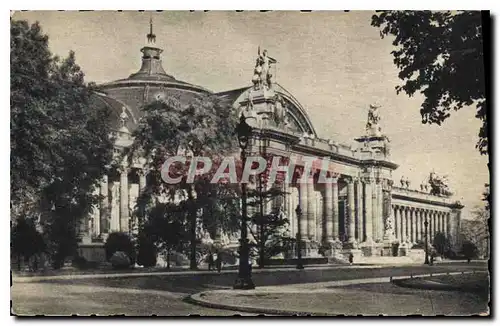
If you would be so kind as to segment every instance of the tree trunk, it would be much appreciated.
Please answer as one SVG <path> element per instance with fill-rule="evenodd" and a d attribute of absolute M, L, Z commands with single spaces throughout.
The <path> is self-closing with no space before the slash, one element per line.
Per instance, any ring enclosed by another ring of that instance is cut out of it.
<path fill-rule="evenodd" d="M 19 254 L 17 254 L 17 264 L 18 270 L 20 273 L 21 269 L 21 255 Z"/>
<path fill-rule="evenodd" d="M 196 221 L 197 223 L 196 209 L 194 204 L 193 191 L 191 187 L 188 191 L 188 196 L 189 204 L 188 208 L 189 214 L 189 220 L 191 221 L 190 230 L 190 270 L 197 270 L 196 251 Z"/>

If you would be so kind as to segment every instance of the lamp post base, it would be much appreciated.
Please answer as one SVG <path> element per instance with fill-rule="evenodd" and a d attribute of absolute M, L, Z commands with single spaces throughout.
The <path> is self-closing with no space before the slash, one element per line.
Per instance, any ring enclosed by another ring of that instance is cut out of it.
<path fill-rule="evenodd" d="M 233 286 L 233 290 L 234 289 L 248 290 L 255 289 L 255 286 L 251 278 L 250 277 L 246 278 L 244 278 L 238 277 L 235 282 Z"/>

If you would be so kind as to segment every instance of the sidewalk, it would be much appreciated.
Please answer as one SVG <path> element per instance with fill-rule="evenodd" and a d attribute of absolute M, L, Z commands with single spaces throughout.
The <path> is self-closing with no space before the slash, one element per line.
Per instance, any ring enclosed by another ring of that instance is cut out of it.
<path fill-rule="evenodd" d="M 28 276 L 24 275 L 17 275 L 12 271 L 12 280 L 16 282 L 35 282 L 45 280 L 62 280 L 85 279 L 128 277 L 182 275 L 213 275 L 218 273 L 204 269 L 194 271 L 186 269 L 180 270 L 169 270 L 163 269 L 159 271 L 145 269 L 139 268 L 131 270 L 119 271 L 107 270 L 83 271 L 75 270 L 75 273 L 68 274 L 68 272 L 60 275 L 41 275 L 37 274 Z M 349 269 L 378 269 L 390 267 L 402 267 L 423 266 L 420 262 L 413 264 L 372 264 L 334 265 L 307 265 L 305 270 L 318 270 Z M 287 265 L 283 266 L 272 266 L 261 269 L 254 267 L 251 273 L 263 273 L 271 271 L 289 271 L 296 270 L 294 265 Z M 221 274 L 238 274 L 237 268 L 222 269 Z M 464 262 L 458 261 L 453 261 L 449 262 L 439 262 L 435 266 L 443 265 L 445 266 L 451 263 L 455 263 L 459 264 Z"/>
<path fill-rule="evenodd" d="M 155 276 L 180 275 L 206 275 L 219 274 L 215 271 L 202 270 L 162 271 L 149 271 L 141 272 L 140 269 L 136 269 L 132 272 L 128 271 L 104 272 L 99 273 L 99 271 L 93 274 L 89 273 L 83 274 L 44 275 L 22 276 L 12 273 L 12 280 L 16 282 L 35 282 L 43 280 L 60 280 L 83 279 L 105 278 L 126 277 Z M 336 269 L 354 269 L 377 268 L 389 267 L 386 265 L 309 265 L 305 268 L 309 270 Z M 295 266 L 280 266 L 278 267 L 267 267 L 263 269 L 255 268 L 252 269 L 252 273 L 262 273 L 272 271 L 286 271 L 295 270 Z M 237 274 L 239 270 L 235 269 L 223 269 L 220 274 Z"/>
<path fill-rule="evenodd" d="M 425 315 L 467 315 L 485 313 L 485 304 L 472 294 L 447 291 L 432 291 L 403 288 L 389 282 L 397 278 L 388 277 L 377 278 L 361 279 L 277 286 L 259 287 L 253 290 L 217 290 L 202 292 L 190 296 L 189 301 L 193 303 L 212 308 L 235 310 L 256 313 L 263 313 L 285 315 L 308 315 L 321 316 L 344 315 L 382 315 L 401 316 L 414 314 Z M 429 274 L 413 275 L 413 277 L 429 276 Z M 446 273 L 433 273 L 433 275 L 446 275 Z M 396 279 L 408 278 L 411 276 L 404 276 Z M 448 274 L 462 274 L 458 272 Z"/>

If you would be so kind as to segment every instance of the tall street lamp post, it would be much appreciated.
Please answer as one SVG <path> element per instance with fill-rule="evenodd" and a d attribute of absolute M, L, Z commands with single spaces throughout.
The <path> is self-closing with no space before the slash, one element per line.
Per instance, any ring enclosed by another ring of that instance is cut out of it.
<path fill-rule="evenodd" d="M 427 217 L 426 217 L 424 222 L 425 232 L 425 259 L 424 264 L 425 264 L 429 265 L 428 248 L 428 224 Z"/>
<path fill-rule="evenodd" d="M 251 271 L 249 263 L 249 246 L 247 226 L 247 187 L 246 183 L 241 183 L 242 195 L 242 218 L 240 230 L 241 234 L 240 237 L 240 258 L 239 263 L 238 276 L 233 287 L 235 289 L 254 289 L 255 287 L 251 277 Z M 244 168 L 246 161 L 246 150 L 250 139 L 252 135 L 252 128 L 246 123 L 246 119 L 242 113 L 239 123 L 236 128 L 236 131 L 241 152 L 241 160 Z"/>
<path fill-rule="evenodd" d="M 297 216 L 297 221 L 298 231 L 296 236 L 297 246 L 297 264 L 296 268 L 299 269 L 304 269 L 304 267 L 302 263 L 302 248 L 301 243 L 302 245 L 301 227 L 301 223 L 302 211 L 299 204 L 297 207 L 295 211 Z"/>

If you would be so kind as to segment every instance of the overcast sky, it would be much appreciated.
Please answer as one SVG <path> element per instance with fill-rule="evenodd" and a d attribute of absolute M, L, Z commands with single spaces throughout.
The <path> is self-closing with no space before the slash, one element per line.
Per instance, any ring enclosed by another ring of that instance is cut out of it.
<path fill-rule="evenodd" d="M 202 86 L 214 91 L 221 91 L 250 85 L 258 47 L 268 50 L 269 55 L 277 59 L 277 81 L 297 98 L 306 110 L 320 138 L 330 138 L 350 144 L 355 137 L 364 134 L 368 105 L 375 102 L 381 104 L 382 130 L 391 140 L 392 160 L 401 166 L 392 174 L 397 185 L 402 175 L 410 179 L 416 189 L 432 170 L 441 175 L 447 175 L 452 189 L 466 207 L 465 214 L 475 205 L 481 204 L 481 194 L 489 178 L 486 156 L 481 156 L 475 148 L 480 122 L 474 118 L 476 108 L 470 107 L 453 113 L 442 126 L 422 124 L 419 109 L 422 98 L 396 94 L 394 87 L 400 83 L 390 53 L 393 49 L 390 39 L 381 40 L 378 29 L 370 26 L 372 11 L 354 12 L 319 12 L 311 13 L 289 12 L 208 12 L 168 12 L 152 13 L 158 46 L 164 49 L 163 64 L 166 71 L 178 79 Z M 129 12 L 20 12 L 14 14 L 13 19 L 26 19 L 31 22 L 38 20 L 49 37 L 50 47 L 55 54 L 66 55 L 71 49 L 76 52 L 77 62 L 85 72 L 87 81 L 105 82 L 126 77 L 140 68 L 140 49 L 145 43 L 149 27 L 150 13 Z"/>

